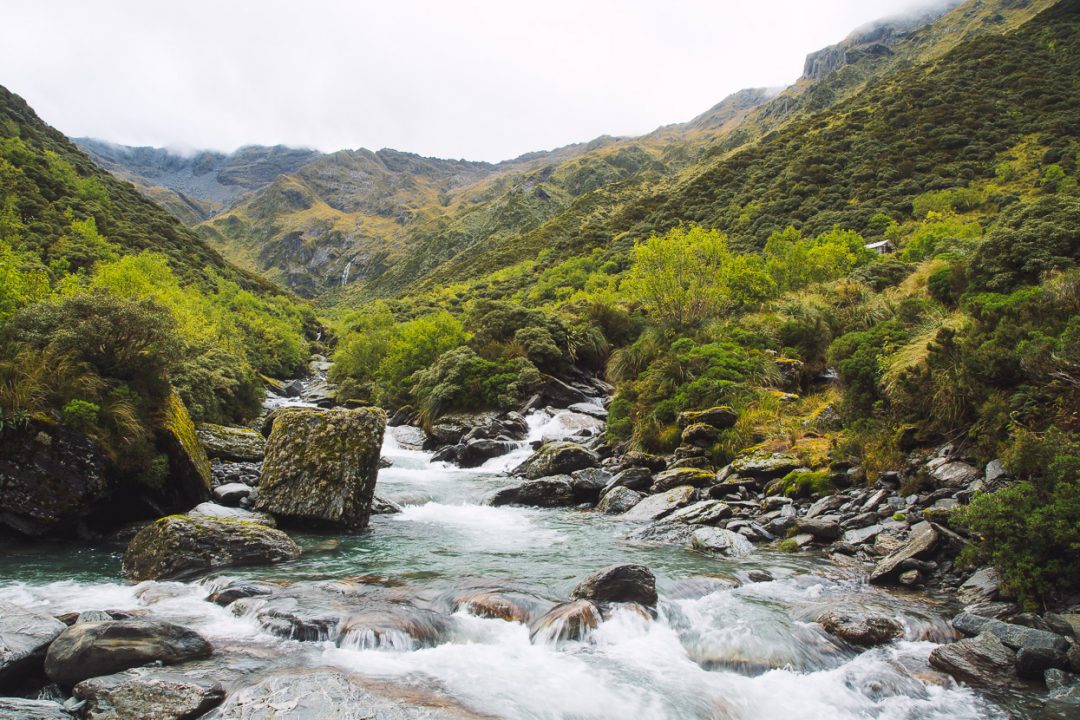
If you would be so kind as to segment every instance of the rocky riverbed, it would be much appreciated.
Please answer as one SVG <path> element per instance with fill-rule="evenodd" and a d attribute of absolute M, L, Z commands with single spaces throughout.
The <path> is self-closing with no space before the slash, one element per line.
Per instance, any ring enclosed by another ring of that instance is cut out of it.
<path fill-rule="evenodd" d="M 1021 613 L 988 569 L 957 571 L 954 556 L 963 539 L 948 526 L 948 509 L 980 486 L 1004 481 L 997 466 L 974 468 L 949 447 L 938 449 L 868 486 L 855 466 L 830 466 L 834 491 L 822 497 L 774 485 L 803 466 L 796 456 L 755 448 L 725 468 L 713 468 L 695 444 L 733 418 L 721 407 L 684 418 L 684 445 L 673 459 L 612 451 L 595 440 L 603 426 L 603 402 L 574 397 L 573 407 L 444 419 L 428 433 L 395 417 L 384 438 L 368 533 L 350 531 L 351 515 L 331 514 L 312 524 L 297 515 L 321 506 L 285 492 L 264 493 L 268 481 L 289 485 L 278 461 L 261 462 L 282 439 L 204 426 L 198 434 L 212 457 L 214 500 L 189 513 L 98 544 L 16 546 L 0 560 L 0 693 L 0 716 L 18 718 L 443 718 L 866 718 L 1075 718 L 1078 615 Z M 333 404 L 308 395 L 301 405 Z M 293 459 L 310 451 L 299 445 L 287 453 Z M 912 476 L 932 478 L 913 491 Z M 169 548 L 158 556 L 140 548 Z"/>

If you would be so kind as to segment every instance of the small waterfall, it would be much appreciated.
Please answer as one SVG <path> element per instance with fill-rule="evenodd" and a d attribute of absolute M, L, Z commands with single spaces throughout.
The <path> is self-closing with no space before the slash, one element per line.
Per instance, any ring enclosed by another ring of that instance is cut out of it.
<path fill-rule="evenodd" d="M 350 275 L 351 267 L 351 260 L 349 260 L 346 265 L 343 271 L 342 276 L 341 283 L 341 287 L 344 287 L 347 283 Z"/>

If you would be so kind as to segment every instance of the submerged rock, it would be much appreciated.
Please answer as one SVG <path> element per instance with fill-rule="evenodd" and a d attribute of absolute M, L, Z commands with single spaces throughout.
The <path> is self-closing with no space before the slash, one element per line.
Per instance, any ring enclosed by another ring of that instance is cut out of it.
<path fill-rule="evenodd" d="M 271 513 L 281 520 L 355 530 L 366 528 L 369 519 L 386 419 L 385 413 L 379 408 L 335 409 L 328 410 L 294 409 L 280 415 L 274 424 L 269 440 L 255 509 Z"/>
<path fill-rule="evenodd" d="M 285 533 L 261 524 L 232 519 L 174 515 L 162 518 L 140 530 L 132 540 L 125 553 L 123 564 L 124 574 L 131 579 L 140 580 L 180 577 L 230 565 L 266 564 L 294 559 L 300 555 L 300 549 Z"/>
<path fill-rule="evenodd" d="M 533 623 L 530 627 L 530 637 L 533 642 L 539 644 L 554 644 L 565 641 L 582 640 L 589 631 L 599 626 L 601 615 L 599 608 L 588 600 L 580 599 L 558 605 Z"/>
<path fill-rule="evenodd" d="M 571 593 L 570 597 L 575 600 L 587 600 L 599 605 L 610 603 L 637 603 L 648 608 L 655 608 L 658 598 L 654 575 L 646 566 L 638 564 L 623 564 L 609 566 L 593 573 L 582 580 Z"/>
<path fill-rule="evenodd" d="M 143 720 L 181 720 L 198 717 L 221 703 L 225 696 L 224 690 L 219 682 L 190 676 L 173 669 L 139 668 L 82 681 L 73 687 L 72 696 L 87 702 L 82 711 L 87 720 L 126 720 L 132 718 Z"/>
<path fill-rule="evenodd" d="M 567 474 L 583 469 L 598 466 L 600 457 L 580 444 L 569 442 L 557 442 L 544 445 L 535 453 L 513 470 L 513 474 L 523 476 L 529 479 L 534 479 L 556 475 Z"/>
<path fill-rule="evenodd" d="M 829 610 L 818 616 L 816 620 L 829 633 L 853 644 L 869 647 L 886 643 L 903 635 L 903 627 L 895 619 L 880 615 L 860 612 L 847 612 L 836 610 Z"/>
<path fill-rule="evenodd" d="M 52 616 L 5 602 L 0 602 L 0 692 L 10 688 L 29 675 L 39 673 L 42 669 L 47 649 L 50 643 L 66 629 L 66 625 Z"/>
<path fill-rule="evenodd" d="M 67 628 L 49 647 L 45 662 L 45 671 L 50 679 L 64 687 L 70 687 L 87 678 L 111 674 L 152 662 L 158 662 L 168 665 L 209 656 L 212 651 L 210 644 L 194 631 L 169 622 L 138 620 L 80 623 Z"/>
<path fill-rule="evenodd" d="M 258 462 L 263 459 L 266 448 L 266 440 L 258 431 L 248 428 L 224 426 L 208 423 L 195 424 L 195 432 L 209 458 L 232 462 Z"/>

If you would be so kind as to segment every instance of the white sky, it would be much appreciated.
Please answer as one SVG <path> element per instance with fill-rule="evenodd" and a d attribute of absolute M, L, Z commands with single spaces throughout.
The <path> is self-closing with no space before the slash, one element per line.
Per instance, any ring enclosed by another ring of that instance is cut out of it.
<path fill-rule="evenodd" d="M 692 118 L 738 88 L 791 84 L 801 73 L 805 54 L 840 40 L 860 24 L 928 3 L 924 0 L 619 0 L 391 0 L 387 2 L 281 0 L 96 0 L 5 0 L 0 15 L 0 83 L 24 97 L 45 120 L 70 136 L 91 136 L 126 144 L 230 150 L 245 144 L 286 144 L 324 149 L 391 147 L 427 155 L 495 161 L 608 134 L 633 135 Z"/>

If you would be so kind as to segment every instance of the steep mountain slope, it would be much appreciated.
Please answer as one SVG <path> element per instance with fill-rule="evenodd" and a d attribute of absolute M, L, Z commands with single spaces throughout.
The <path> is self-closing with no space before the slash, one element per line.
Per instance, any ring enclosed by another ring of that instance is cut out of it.
<path fill-rule="evenodd" d="M 62 134 L 42 121 L 21 98 L 0 86 L 0 196 L 5 200 L 6 228 L 24 248 L 39 254 L 47 263 L 62 256 L 72 258 L 72 222 L 93 219 L 96 231 L 128 253 L 151 250 L 166 254 L 176 272 L 188 279 L 204 278 L 206 269 L 210 269 L 251 289 L 270 291 L 276 289 L 265 279 L 238 269 L 205 244 L 189 229 L 126 183 L 101 169 Z"/>
<path fill-rule="evenodd" d="M 192 225 L 209 218 L 228 207 L 245 194 L 259 189 L 270 183 L 278 176 L 292 172 L 321 155 L 317 151 L 299 148 L 247 146 L 228 154 L 204 151 L 192 154 L 179 154 L 166 149 L 147 147 L 129 147 L 87 138 L 74 138 L 73 142 L 98 164 L 119 177 L 133 183 L 145 194 L 167 209 L 187 224 Z"/>

